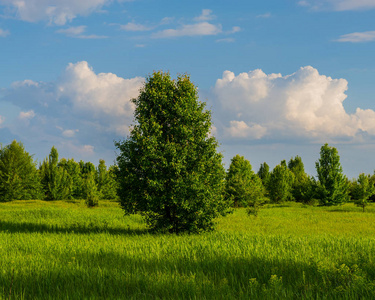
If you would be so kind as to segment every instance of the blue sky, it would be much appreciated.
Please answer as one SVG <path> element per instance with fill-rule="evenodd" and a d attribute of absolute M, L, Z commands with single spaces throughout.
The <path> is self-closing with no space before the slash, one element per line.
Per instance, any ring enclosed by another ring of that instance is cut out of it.
<path fill-rule="evenodd" d="M 16 139 L 23 142 L 27 151 L 34 154 L 39 161 L 46 157 L 54 144 L 62 157 L 97 163 L 100 157 L 112 164 L 116 156 L 113 141 L 127 137 L 129 125 L 133 122 L 133 106 L 128 100 L 136 96 L 146 77 L 156 70 L 169 71 L 174 78 L 179 73 L 189 73 L 193 82 L 199 87 L 201 101 L 206 101 L 213 114 L 214 125 L 213 132 L 220 142 L 226 166 L 235 154 L 239 153 L 249 159 L 255 172 L 264 160 L 272 167 L 285 159 L 300 155 L 309 174 L 315 175 L 315 162 L 318 158 L 321 145 L 327 142 L 339 150 L 344 171 L 350 177 L 356 177 L 360 172 L 373 173 L 375 168 L 375 107 L 374 102 L 375 82 L 375 0 L 326 0 L 202 1 L 102 0 L 0 0 L 0 142 L 5 145 Z"/>

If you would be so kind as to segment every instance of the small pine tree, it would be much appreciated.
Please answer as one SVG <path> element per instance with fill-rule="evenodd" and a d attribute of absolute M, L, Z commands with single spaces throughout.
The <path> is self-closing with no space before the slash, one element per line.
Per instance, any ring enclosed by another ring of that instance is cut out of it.
<path fill-rule="evenodd" d="M 15 200 L 41 199 L 41 184 L 37 173 L 36 164 L 30 154 L 26 152 L 22 143 L 14 141 L 9 145 L 4 147 L 0 147 L 0 202 L 3 202 Z"/>
<path fill-rule="evenodd" d="M 271 173 L 268 183 L 268 187 L 269 195 L 271 202 L 276 203 L 280 203 L 288 200 L 292 197 L 291 193 L 294 180 L 294 176 L 292 172 L 286 167 L 286 162 L 282 160 L 282 163 L 274 168 Z"/>
<path fill-rule="evenodd" d="M 295 158 L 291 158 L 289 162 L 288 163 L 288 167 L 290 171 L 294 174 L 294 179 L 292 187 L 292 194 L 293 200 L 300 202 L 304 202 L 306 201 L 308 197 L 306 197 L 306 190 L 307 190 L 311 187 L 311 183 L 308 176 L 305 172 L 303 163 L 301 157 L 297 156 Z"/>
<path fill-rule="evenodd" d="M 353 191 L 352 192 L 352 196 L 355 204 L 363 209 L 363 213 L 365 211 L 365 207 L 368 205 L 368 201 L 370 197 L 374 194 L 375 194 L 375 188 L 373 184 L 372 184 L 370 180 L 370 176 L 363 173 L 361 173 L 358 178 L 357 183 L 354 187 Z"/>
<path fill-rule="evenodd" d="M 59 157 L 57 149 L 53 146 L 49 155 L 48 159 L 49 160 L 45 159 L 40 167 L 41 182 L 42 182 L 45 193 L 45 200 L 63 200 L 69 198 L 69 194 L 70 188 L 72 181 L 68 174 L 64 168 L 58 166 L 59 159 L 57 158 Z"/>
<path fill-rule="evenodd" d="M 260 179 L 261 179 L 264 186 L 267 187 L 269 178 L 270 177 L 270 173 L 268 164 L 265 162 L 260 165 L 260 167 L 258 173 L 257 173 Z"/>
<path fill-rule="evenodd" d="M 340 157 L 336 148 L 327 146 L 329 145 L 325 143 L 321 148 L 319 161 L 316 162 L 316 167 L 318 175 L 319 185 L 319 199 L 322 205 L 330 206 L 331 205 L 338 205 L 347 202 L 349 199 L 348 191 L 349 193 L 349 186 L 347 178 L 343 175 L 343 171 L 340 162 Z"/>
<path fill-rule="evenodd" d="M 225 192 L 227 201 L 232 201 L 235 207 L 248 207 L 248 211 L 256 215 L 260 206 L 266 201 L 265 193 L 265 189 L 260 178 L 253 172 L 250 162 L 240 155 L 237 155 L 232 158 L 231 163 L 226 176 L 226 187 Z"/>
<path fill-rule="evenodd" d="M 93 172 L 86 173 L 86 177 L 84 182 L 85 196 L 85 202 L 88 208 L 89 207 L 93 207 L 98 206 L 99 202 L 99 197 L 100 193 L 98 192 L 94 174 Z"/>

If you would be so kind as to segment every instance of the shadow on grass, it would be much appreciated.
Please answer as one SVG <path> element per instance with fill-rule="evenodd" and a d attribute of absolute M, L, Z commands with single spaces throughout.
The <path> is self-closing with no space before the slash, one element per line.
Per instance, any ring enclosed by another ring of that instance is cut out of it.
<path fill-rule="evenodd" d="M 111 228 L 105 224 L 97 225 L 93 223 L 89 223 L 85 225 L 77 223 L 61 225 L 57 224 L 49 224 L 51 225 L 26 222 L 17 222 L 1 221 L 0 219 L 0 232 L 19 233 L 31 233 L 35 232 L 40 233 L 73 233 L 80 234 L 103 233 L 108 233 L 114 235 L 142 235 L 150 233 L 147 229 L 138 229 L 130 228 L 130 225 L 126 228 Z"/>
<path fill-rule="evenodd" d="M 112 299 L 253 299 L 281 299 L 322 298 L 327 299 L 341 296 L 347 299 L 359 299 L 363 296 L 374 297 L 375 293 L 374 289 L 370 287 L 362 290 L 356 290 L 360 285 L 356 286 L 357 282 L 353 282 L 354 277 L 340 269 L 325 270 L 320 269 L 319 265 L 285 260 L 269 260 L 254 256 L 250 258 L 234 258 L 218 255 L 214 257 L 208 252 L 202 252 L 198 260 L 179 257 L 177 252 L 170 256 L 166 248 L 165 256 L 145 259 L 140 252 L 138 256 L 110 252 L 84 253 L 75 253 L 75 258 L 80 268 L 67 267 L 67 261 L 57 256 L 52 268 L 31 269 L 27 271 L 21 269 L 15 271 L 13 289 L 14 299 L 22 293 L 26 294 L 28 299 L 50 299 L 51 294 L 57 299 L 78 299 L 89 298 Z M 8 287 L 12 276 L 10 270 L 0 274 L 0 286 Z M 257 286 L 251 285 L 249 279 L 256 278 Z M 336 295 L 335 288 L 341 288 Z M 358 292 L 365 293 L 361 296 Z"/>

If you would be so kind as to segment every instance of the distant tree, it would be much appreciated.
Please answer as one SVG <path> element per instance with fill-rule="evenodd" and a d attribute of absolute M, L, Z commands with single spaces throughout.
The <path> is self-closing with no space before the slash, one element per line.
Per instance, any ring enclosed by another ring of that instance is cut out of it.
<path fill-rule="evenodd" d="M 68 199 L 83 199 L 83 192 L 84 194 L 83 187 L 83 180 L 79 163 L 78 163 L 73 159 L 65 160 L 67 159 L 61 159 L 58 165 L 59 168 L 63 168 L 67 173 L 69 178 L 69 182 L 68 189 L 69 187 Z"/>
<path fill-rule="evenodd" d="M 0 202 L 4 202 L 13 200 L 17 200 L 40 199 L 41 195 L 41 186 L 35 163 L 31 155 L 25 151 L 23 144 L 14 140 L 10 145 L 4 147 L 0 147 Z"/>
<path fill-rule="evenodd" d="M 268 187 L 269 195 L 271 202 L 276 203 L 280 203 L 292 199 L 292 193 L 291 195 L 294 178 L 293 174 L 286 166 L 286 162 L 282 160 L 282 163 L 274 168 L 271 173 L 268 183 Z"/>
<path fill-rule="evenodd" d="M 266 201 L 265 193 L 265 189 L 260 178 L 253 171 L 250 162 L 240 155 L 237 155 L 232 158 L 231 163 L 226 176 L 226 187 L 225 192 L 227 201 L 233 201 L 234 206 L 248 207 L 249 211 L 256 214 L 260 205 Z"/>
<path fill-rule="evenodd" d="M 68 199 L 69 195 L 70 189 L 72 182 L 67 172 L 64 168 L 58 166 L 59 159 L 58 150 L 53 146 L 49 155 L 48 159 L 45 159 L 40 167 L 41 180 L 45 193 L 45 200 L 59 200 Z"/>
<path fill-rule="evenodd" d="M 289 162 L 288 163 L 288 167 L 290 171 L 294 174 L 294 179 L 292 187 L 292 195 L 294 200 L 301 202 L 305 202 L 306 200 L 306 196 L 307 196 L 306 192 L 311 186 L 311 181 L 310 181 L 308 176 L 305 172 L 303 163 L 301 157 L 297 156 L 295 158 L 291 158 Z"/>
<path fill-rule="evenodd" d="M 101 159 L 97 168 L 97 185 L 101 200 L 102 199 L 116 199 L 118 198 L 117 193 L 118 185 L 116 179 L 115 171 L 115 167 L 113 166 L 108 169 L 110 170 L 107 170 L 107 168 L 105 164 L 105 161 Z"/>
<path fill-rule="evenodd" d="M 151 228 L 157 230 L 165 230 L 176 233 L 183 232 L 198 232 L 212 229 L 214 219 L 220 215 L 225 215 L 228 211 L 228 204 L 223 197 L 225 171 L 222 162 L 222 155 L 217 152 L 218 144 L 215 138 L 210 135 L 211 125 L 211 112 L 205 109 L 205 104 L 199 101 L 197 89 L 187 75 L 178 76 L 177 80 L 171 80 L 169 73 L 157 72 L 147 78 L 138 98 L 134 99 L 136 124 L 132 129 L 127 140 L 115 144 L 121 152 L 117 159 L 119 170 L 119 195 L 122 207 L 126 213 L 142 213 Z"/>
<path fill-rule="evenodd" d="M 358 178 L 357 183 L 354 187 L 354 188 L 352 192 L 352 197 L 354 201 L 355 204 L 363 209 L 363 213 L 365 211 L 365 207 L 368 205 L 368 201 L 370 197 L 374 194 L 375 194 L 375 188 L 373 184 L 370 179 L 370 176 L 363 173 L 361 173 Z"/>
<path fill-rule="evenodd" d="M 93 207 L 98 206 L 99 202 L 100 193 L 97 189 L 97 186 L 95 180 L 95 173 L 91 172 L 89 172 L 85 175 L 84 184 L 84 197 L 87 207 Z"/>
<path fill-rule="evenodd" d="M 319 161 L 316 162 L 316 167 L 318 175 L 319 185 L 319 199 L 322 205 L 330 206 L 331 205 L 338 205 L 347 202 L 349 199 L 348 193 L 349 191 L 349 187 L 347 178 L 343 175 L 343 171 L 340 162 L 340 157 L 336 148 L 327 146 L 329 145 L 325 143 L 321 148 Z"/>
<path fill-rule="evenodd" d="M 260 167 L 258 173 L 257 173 L 260 179 L 261 179 L 264 186 L 267 187 L 269 178 L 270 177 L 270 173 L 268 164 L 265 162 L 260 165 Z"/>

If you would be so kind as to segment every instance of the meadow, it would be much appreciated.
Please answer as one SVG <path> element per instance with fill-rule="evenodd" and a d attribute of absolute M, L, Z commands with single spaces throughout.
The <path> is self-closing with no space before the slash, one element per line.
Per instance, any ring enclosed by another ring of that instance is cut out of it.
<path fill-rule="evenodd" d="M 286 299 L 375 299 L 375 204 L 371 204 L 365 212 L 351 203 L 336 207 L 316 207 L 293 203 L 267 206 L 261 209 L 258 217 L 248 216 L 245 209 L 236 209 L 231 215 L 217 220 L 217 229 L 212 232 L 196 235 L 150 234 L 140 216 L 124 216 L 117 202 L 101 201 L 99 207 L 88 209 L 82 201 L 15 201 L 0 204 L 0 299 Z"/>

